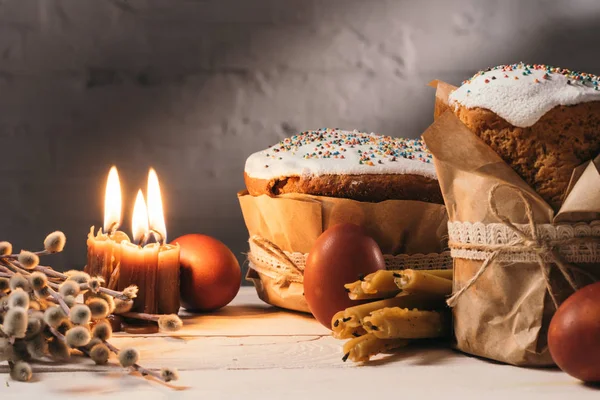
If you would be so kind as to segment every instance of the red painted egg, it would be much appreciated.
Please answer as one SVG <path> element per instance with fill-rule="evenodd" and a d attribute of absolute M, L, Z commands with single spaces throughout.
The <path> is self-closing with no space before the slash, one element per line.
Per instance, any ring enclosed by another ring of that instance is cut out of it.
<path fill-rule="evenodd" d="M 340 224 L 332 227 L 321 234 L 314 244 L 307 258 L 304 274 L 304 291 L 306 300 L 312 313 L 319 322 L 331 330 L 331 319 L 336 312 L 361 303 L 350 299 L 343 285 L 358 280 L 360 275 L 365 275 L 385 268 L 385 263 L 383 255 L 375 240 L 368 236 L 362 228 L 353 224 Z"/>
<path fill-rule="evenodd" d="M 551 321 L 548 333 L 548 343 L 550 352 L 556 364 L 564 371 L 574 377 L 586 382 L 600 382 L 600 282 L 583 287 L 573 294 L 560 306 Z"/>
<path fill-rule="evenodd" d="M 241 269 L 235 256 L 227 246 L 218 240 L 202 234 L 188 234 L 175 239 L 172 243 L 180 244 L 180 290 L 182 306 L 191 311 L 210 311 L 218 309 L 228 304 L 238 293 L 241 283 Z"/>

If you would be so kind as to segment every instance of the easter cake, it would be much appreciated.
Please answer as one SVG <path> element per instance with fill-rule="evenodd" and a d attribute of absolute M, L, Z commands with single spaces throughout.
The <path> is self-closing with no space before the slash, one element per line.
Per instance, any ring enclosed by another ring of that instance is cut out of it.
<path fill-rule="evenodd" d="M 244 174 L 246 186 L 251 196 L 263 195 L 274 196 L 290 193 L 295 193 L 351 199 L 359 201 L 376 202 L 388 200 L 416 200 L 441 204 L 443 202 L 431 156 L 421 139 L 405 139 L 355 131 L 348 131 L 337 129 L 320 129 L 312 131 L 306 131 L 285 139 L 275 145 L 251 155 L 246 161 Z"/>
<path fill-rule="evenodd" d="M 560 207 L 573 170 L 577 166 L 597 155 L 600 150 L 600 78 L 594 75 L 539 64 L 533 65 L 519 63 L 491 68 L 478 73 L 449 95 L 449 105 L 464 124 L 487 144 L 556 210 Z"/>

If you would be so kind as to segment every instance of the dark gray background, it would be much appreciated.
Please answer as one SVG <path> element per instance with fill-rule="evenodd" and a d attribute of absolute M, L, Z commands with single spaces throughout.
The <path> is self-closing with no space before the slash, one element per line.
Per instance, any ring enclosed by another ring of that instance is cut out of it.
<path fill-rule="evenodd" d="M 117 164 L 125 188 L 125 230 L 130 232 L 130 213 L 137 187 L 144 186 L 148 167 L 154 166 L 161 177 L 170 239 L 188 232 L 208 233 L 225 242 L 243 260 L 247 236 L 235 194 L 243 185 L 243 167 L 246 156 L 300 130 L 322 127 L 357 128 L 391 135 L 417 137 L 431 122 L 434 91 L 425 84 L 435 77 L 457 84 L 481 68 L 512 62 L 546 63 L 600 74 L 600 1 L 532 1 L 422 1 L 215 0 L 211 1 L 141 0 L 5 0 L 0 5 L 0 239 L 11 240 L 17 248 L 38 248 L 46 233 L 60 228 L 68 235 L 67 251 L 47 262 L 60 269 L 84 266 L 88 227 L 102 223 L 104 183 L 110 165 Z"/>

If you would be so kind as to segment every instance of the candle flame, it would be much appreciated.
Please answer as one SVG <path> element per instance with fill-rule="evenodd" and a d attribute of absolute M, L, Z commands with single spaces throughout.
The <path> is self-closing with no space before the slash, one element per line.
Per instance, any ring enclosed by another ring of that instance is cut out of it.
<path fill-rule="evenodd" d="M 104 231 L 109 233 L 110 229 L 115 230 L 120 226 L 122 215 L 122 197 L 120 183 L 117 169 L 114 165 L 109 171 L 105 193 L 104 212 Z"/>
<path fill-rule="evenodd" d="M 138 243 L 142 240 L 149 230 L 148 219 L 148 214 L 143 194 L 141 188 L 137 194 L 132 217 L 132 226 L 133 242 Z"/>
<path fill-rule="evenodd" d="M 156 238 L 164 243 L 167 239 L 167 234 L 164 216 L 163 206 L 160 187 L 158 177 L 154 169 L 150 167 L 148 178 L 147 194 L 148 198 L 148 205 L 149 225 L 151 229 L 159 233 L 162 237 Z"/>

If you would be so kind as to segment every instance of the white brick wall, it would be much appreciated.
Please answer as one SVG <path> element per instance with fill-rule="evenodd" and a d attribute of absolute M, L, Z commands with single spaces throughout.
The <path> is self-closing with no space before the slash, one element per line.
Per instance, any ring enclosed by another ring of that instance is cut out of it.
<path fill-rule="evenodd" d="M 136 187 L 144 186 L 147 168 L 154 165 L 163 181 L 170 238 L 189 232 L 204 232 L 225 241 L 239 256 L 246 248 L 246 234 L 235 194 L 243 185 L 242 172 L 246 156 L 298 130 L 328 126 L 358 128 L 394 135 L 416 137 L 431 121 L 433 93 L 425 84 L 434 77 L 457 83 L 482 67 L 521 60 L 553 64 L 600 73 L 600 60 L 596 46 L 600 31 L 600 1 L 503 0 L 416 1 L 352 0 L 5 0 L 0 3 L 0 173 L 4 189 L 0 195 L 0 238 L 12 240 L 17 247 L 35 247 L 51 229 L 64 229 L 69 239 L 66 253 L 51 264 L 79 268 L 85 261 L 85 237 L 90 225 L 101 223 L 104 180 L 110 164 L 118 164 L 125 186 L 126 230 L 130 230 L 129 215 Z"/>

